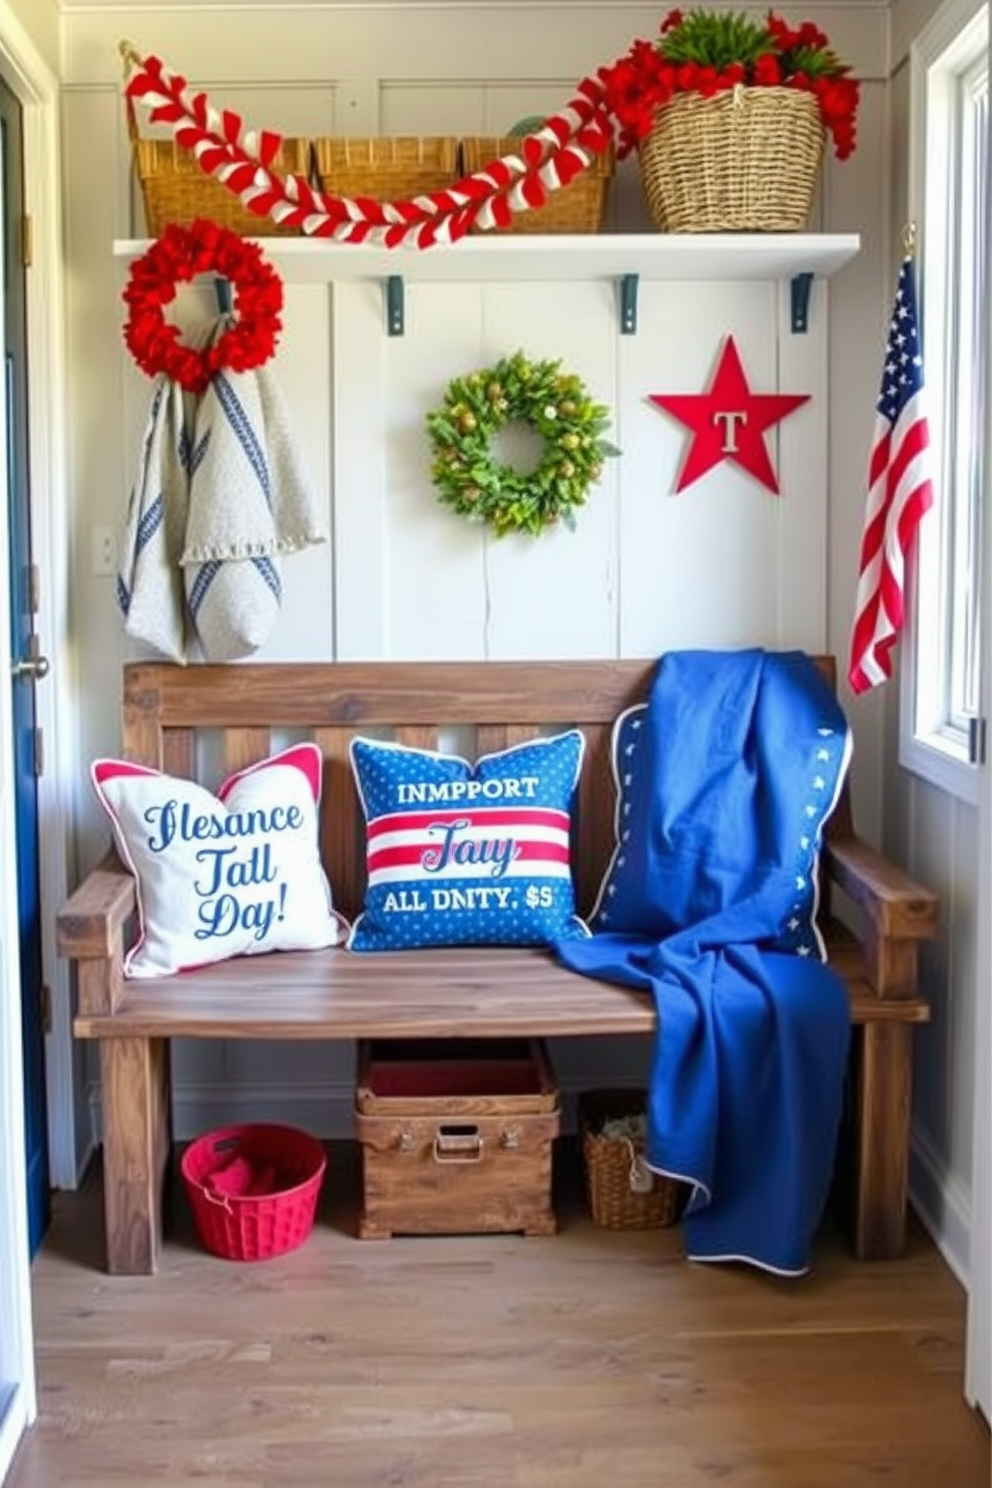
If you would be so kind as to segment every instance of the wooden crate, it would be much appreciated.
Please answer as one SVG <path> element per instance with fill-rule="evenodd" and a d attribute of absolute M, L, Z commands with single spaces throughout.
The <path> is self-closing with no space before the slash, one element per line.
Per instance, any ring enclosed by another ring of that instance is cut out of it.
<path fill-rule="evenodd" d="M 359 1230 L 361 1238 L 386 1238 L 396 1233 L 423 1234 L 502 1232 L 548 1235 L 556 1231 L 551 1195 L 553 1141 L 560 1129 L 559 1097 L 542 1042 L 537 1040 L 360 1041 L 356 1093 L 356 1132 L 362 1151 L 363 1194 Z"/>

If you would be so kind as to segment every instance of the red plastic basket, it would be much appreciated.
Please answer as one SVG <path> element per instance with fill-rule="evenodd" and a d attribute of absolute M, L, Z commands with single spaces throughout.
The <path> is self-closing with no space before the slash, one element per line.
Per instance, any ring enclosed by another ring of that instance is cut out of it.
<path fill-rule="evenodd" d="M 246 1124 L 215 1130 L 193 1141 L 182 1156 L 181 1171 L 199 1239 L 207 1250 L 229 1260 L 246 1261 L 267 1259 L 287 1252 L 302 1244 L 311 1231 L 326 1163 L 325 1150 L 317 1140 L 301 1130 L 276 1124 Z M 234 1160 L 243 1160 L 255 1171 L 270 1174 L 265 1193 L 234 1194 L 215 1191 L 209 1180 L 229 1168 Z"/>

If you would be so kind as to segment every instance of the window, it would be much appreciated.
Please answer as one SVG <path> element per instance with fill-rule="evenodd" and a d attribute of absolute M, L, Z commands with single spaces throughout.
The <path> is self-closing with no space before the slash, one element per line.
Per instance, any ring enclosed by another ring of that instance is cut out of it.
<path fill-rule="evenodd" d="M 968 800 L 977 800 L 976 772 L 971 763 L 977 741 L 973 737 L 979 706 L 983 598 L 981 585 L 988 464 L 988 420 L 989 226 L 988 8 L 963 1 L 944 6 L 916 48 L 914 110 L 922 174 L 917 193 L 923 227 L 921 310 L 924 363 L 937 492 L 935 508 L 919 530 L 915 621 L 909 639 L 903 692 L 902 763 Z"/>

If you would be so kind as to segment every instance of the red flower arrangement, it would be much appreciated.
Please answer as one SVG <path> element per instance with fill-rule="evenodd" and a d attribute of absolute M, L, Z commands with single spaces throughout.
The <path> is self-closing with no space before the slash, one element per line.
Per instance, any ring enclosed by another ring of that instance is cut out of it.
<path fill-rule="evenodd" d="M 827 37 L 810 21 L 793 28 L 770 10 L 764 22 L 756 22 L 743 14 L 672 10 L 664 17 L 657 42 L 635 41 L 626 55 L 599 71 L 608 106 L 619 124 L 619 154 L 625 155 L 650 133 L 656 112 L 679 93 L 698 93 L 706 98 L 737 86 L 794 88 L 814 94 L 838 159 L 848 158 L 854 151 L 859 86 L 829 46 Z"/>
<path fill-rule="evenodd" d="M 123 339 L 137 364 L 150 378 L 162 374 L 192 393 L 201 394 L 215 374 L 227 368 L 239 373 L 262 365 L 273 355 L 282 323 L 283 290 L 281 281 L 257 244 L 202 218 L 186 228 L 170 224 L 148 251 L 133 263 L 123 297 L 130 310 Z M 233 289 L 233 319 L 213 344 L 200 351 L 181 343 L 179 328 L 165 319 L 164 308 L 174 300 L 178 285 L 208 272 L 229 282 Z"/>

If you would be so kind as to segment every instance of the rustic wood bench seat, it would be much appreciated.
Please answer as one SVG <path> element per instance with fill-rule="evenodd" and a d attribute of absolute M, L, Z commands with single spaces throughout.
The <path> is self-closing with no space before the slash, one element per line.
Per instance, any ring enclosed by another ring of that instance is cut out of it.
<path fill-rule="evenodd" d="M 168 1044 L 173 1037 L 298 1040 L 391 1037 L 585 1037 L 653 1033 L 655 1017 L 652 1001 L 631 990 L 574 975 L 543 950 L 473 947 L 361 955 L 337 949 L 244 957 L 158 980 L 126 980 L 121 968 L 136 909 L 134 882 L 112 852 L 79 886 L 59 913 L 60 950 L 77 964 L 76 1036 L 100 1042 L 107 1266 L 112 1273 L 153 1273 L 161 1244 L 163 1183 L 171 1146 Z M 133 663 L 123 668 L 123 757 L 178 775 L 195 776 L 198 738 L 218 733 L 220 768 L 226 774 L 264 758 L 288 739 L 314 739 L 324 758 L 321 822 L 322 855 L 339 911 L 352 918 L 361 907 L 364 889 L 364 825 L 347 749 L 355 733 L 373 734 L 419 748 L 437 748 L 457 728 L 459 751 L 482 755 L 570 725 L 581 728 L 588 742 L 573 826 L 573 859 L 579 908 L 588 913 L 613 846 L 613 788 L 608 749 L 613 721 L 622 710 L 647 696 L 654 661 L 250 664 L 226 667 Z M 846 981 L 855 1029 L 844 1150 L 854 1253 L 865 1259 L 899 1255 L 904 1241 L 909 1131 L 912 1027 L 930 1016 L 917 987 L 917 947 L 936 933 L 937 899 L 854 836 L 846 787 L 821 854 L 821 921 L 832 964 Z M 830 916 L 830 885 L 838 886 L 854 911 L 855 931 Z M 833 682 L 832 659 L 816 660 Z"/>

